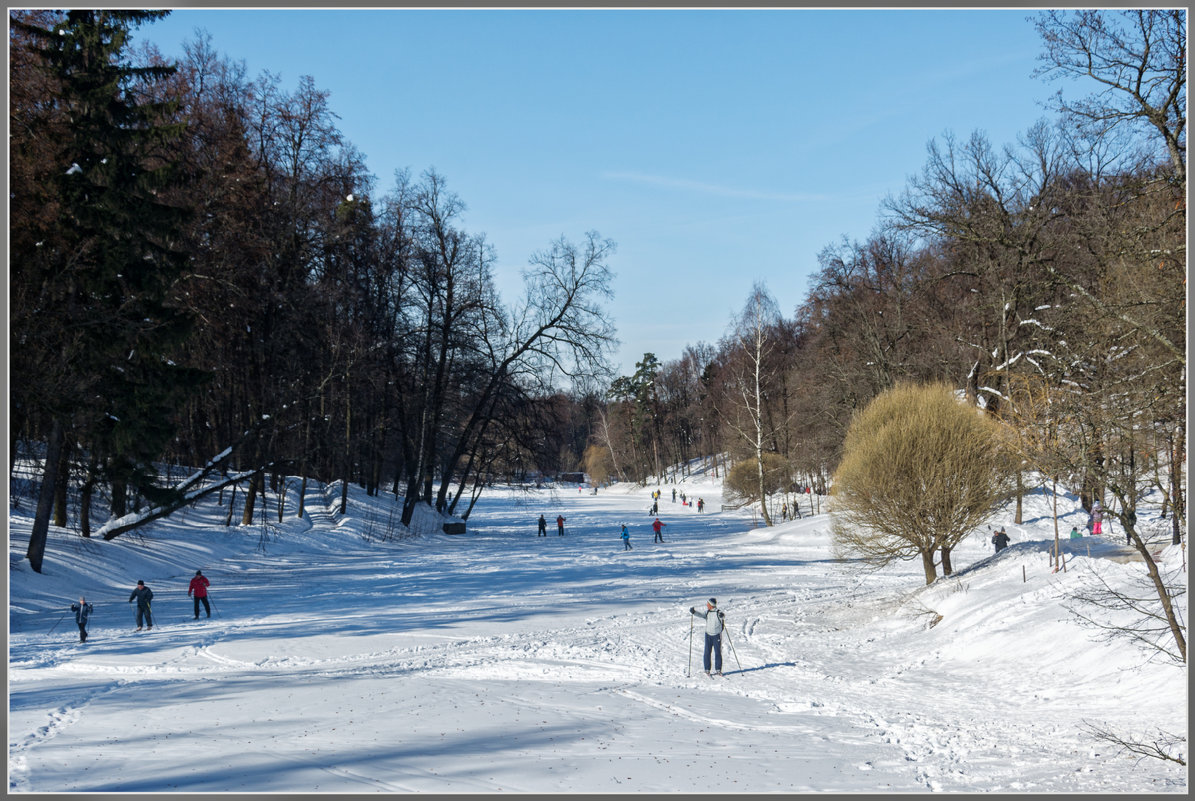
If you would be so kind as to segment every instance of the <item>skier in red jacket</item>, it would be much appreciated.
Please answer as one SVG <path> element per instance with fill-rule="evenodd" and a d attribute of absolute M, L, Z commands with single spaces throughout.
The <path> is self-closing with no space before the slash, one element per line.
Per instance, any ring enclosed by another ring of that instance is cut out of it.
<path fill-rule="evenodd" d="M 658 542 L 663 543 L 662 533 L 662 529 L 666 524 L 662 523 L 657 516 L 652 526 L 655 536 L 653 542 Z"/>
<path fill-rule="evenodd" d="M 207 589 L 209 585 L 208 579 L 202 575 L 201 571 L 197 569 L 195 577 L 191 580 L 188 591 L 188 595 L 194 598 L 194 619 L 198 619 L 200 602 L 202 601 L 207 617 L 211 618 L 211 611 L 209 602 L 207 596 Z"/>

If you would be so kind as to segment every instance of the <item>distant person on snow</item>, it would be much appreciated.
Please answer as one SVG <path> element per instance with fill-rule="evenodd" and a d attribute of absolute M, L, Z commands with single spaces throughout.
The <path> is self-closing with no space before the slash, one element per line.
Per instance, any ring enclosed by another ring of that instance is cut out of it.
<path fill-rule="evenodd" d="M 716 598 L 709 598 L 705 610 L 699 610 L 694 607 L 689 608 L 690 614 L 705 618 L 705 645 L 703 655 L 704 672 L 708 676 L 711 672 L 711 652 L 713 652 L 715 675 L 722 676 L 722 668 L 721 638 L 724 625 L 724 613 L 717 608 Z"/>
<path fill-rule="evenodd" d="M 136 612 L 137 631 L 141 631 L 144 623 L 145 630 L 152 630 L 151 602 L 153 595 L 152 590 L 145 585 L 144 581 L 138 580 L 136 588 L 131 592 L 129 602 L 137 601 Z"/>
<path fill-rule="evenodd" d="M 632 547 L 629 541 L 629 534 L 627 526 L 623 523 L 621 531 L 621 538 L 624 544 L 624 550 L 631 550 Z"/>
<path fill-rule="evenodd" d="M 655 536 L 653 542 L 663 543 L 662 533 L 662 529 L 666 524 L 662 523 L 657 516 L 652 526 Z"/>
<path fill-rule="evenodd" d="M 93 605 L 87 602 L 83 596 L 80 596 L 78 604 L 71 604 L 70 610 L 75 613 L 75 617 L 79 630 L 81 643 L 85 642 L 87 638 L 87 626 L 90 615 L 93 611 Z"/>
<path fill-rule="evenodd" d="M 188 591 L 188 595 L 193 597 L 194 605 L 194 619 L 198 620 L 200 601 L 203 604 L 207 618 L 211 618 L 211 611 L 210 604 L 207 597 L 207 588 L 210 584 L 209 580 L 203 576 L 200 570 L 197 570 L 195 575 L 190 582 Z"/>
<path fill-rule="evenodd" d="M 995 553 L 998 553 L 1008 546 L 1010 539 L 1003 528 L 1003 527 L 994 534 L 991 540 L 995 547 Z"/>
<path fill-rule="evenodd" d="M 538 521 L 538 536 L 547 536 L 546 532 L 547 522 L 545 517 L 541 514 Z"/>
<path fill-rule="evenodd" d="M 704 506 L 704 501 L 701 497 L 698 500 L 698 509 L 699 513 L 703 512 Z"/>
<path fill-rule="evenodd" d="M 1081 538 L 1082 534 L 1078 531 L 1077 527 L 1072 527 L 1069 537 L 1073 539 Z"/>
<path fill-rule="evenodd" d="M 558 536 L 564 536 L 564 524 L 566 519 L 561 515 L 556 520 L 558 528 Z"/>

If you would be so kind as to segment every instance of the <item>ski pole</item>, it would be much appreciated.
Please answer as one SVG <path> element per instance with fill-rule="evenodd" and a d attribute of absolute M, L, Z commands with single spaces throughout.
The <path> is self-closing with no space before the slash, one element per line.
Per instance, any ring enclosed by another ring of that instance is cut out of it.
<path fill-rule="evenodd" d="M 727 636 L 727 640 L 731 647 L 732 653 L 735 657 L 736 665 L 740 674 L 742 671 L 741 664 L 738 659 L 731 638 L 730 638 L 728 629 L 723 628 Z"/>
<path fill-rule="evenodd" d="M 47 633 L 47 635 L 51 633 L 56 629 L 58 624 L 62 621 L 69 612 L 64 612 L 62 616 L 57 620 L 52 628 Z"/>
<path fill-rule="evenodd" d="M 211 605 L 212 609 L 216 614 L 217 618 L 221 617 L 215 604 L 210 594 L 207 597 L 208 601 Z"/>
<path fill-rule="evenodd" d="M 690 617 L 691 625 L 689 640 L 689 658 L 687 671 L 686 675 L 687 677 L 691 676 L 692 650 L 692 644 L 694 625 L 694 615 L 691 613 Z"/>

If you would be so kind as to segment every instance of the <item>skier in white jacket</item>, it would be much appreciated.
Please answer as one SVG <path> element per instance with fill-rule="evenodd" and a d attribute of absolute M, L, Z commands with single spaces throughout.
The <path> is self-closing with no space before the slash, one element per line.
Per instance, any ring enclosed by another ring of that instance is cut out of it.
<path fill-rule="evenodd" d="M 703 655 L 704 673 L 709 676 L 711 672 L 711 652 L 713 652 L 715 675 L 722 676 L 722 668 L 721 638 L 724 625 L 724 616 L 721 610 L 717 609 L 717 603 L 716 598 L 710 598 L 704 610 L 699 610 L 695 607 L 690 608 L 690 613 L 701 617 L 705 619 L 705 645 Z"/>

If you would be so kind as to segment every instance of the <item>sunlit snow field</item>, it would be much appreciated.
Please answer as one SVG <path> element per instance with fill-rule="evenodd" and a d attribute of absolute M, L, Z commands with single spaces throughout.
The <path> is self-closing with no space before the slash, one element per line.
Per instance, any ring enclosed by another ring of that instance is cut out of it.
<path fill-rule="evenodd" d="M 1067 595 L 1099 574 L 1113 583 L 1144 572 L 1119 533 L 1066 541 L 1067 571 L 1051 572 L 1049 495 L 1031 495 L 1020 527 L 1001 515 L 1014 544 L 995 558 L 985 529 L 954 552 L 955 575 L 926 588 L 919 559 L 877 571 L 833 553 L 825 510 L 773 528 L 757 528 L 749 510 L 723 510 L 719 483 L 691 477 L 677 488 L 707 502 L 705 514 L 671 501 L 671 484 L 661 485 L 665 543 L 652 543 L 649 487 L 490 489 L 478 503 L 464 535 L 444 535 L 422 519 L 417 536 L 398 536 L 393 496 L 371 498 L 352 486 L 346 516 L 335 515 L 339 487 L 308 491 L 308 515 L 295 519 L 292 495 L 283 524 L 259 525 L 227 528 L 215 498 L 113 542 L 83 540 L 70 530 L 51 530 L 44 575 L 33 574 L 23 559 L 31 522 L 28 502 L 10 511 L 9 792 L 324 792 L 554 793 L 987 792 L 1187 792 L 1185 767 L 1122 753 L 1093 735 L 1093 727 L 1131 736 L 1187 732 L 1187 672 L 1124 642 L 1103 642 L 1064 608 Z M 687 611 L 715 595 L 727 616 L 723 679 L 701 673 L 701 631 Z M 1156 507 L 1141 516 L 1169 570 L 1185 588 L 1184 554 L 1172 546 Z M 139 578 L 154 590 L 155 629 L 136 634 L 128 595 Z M 194 621 L 186 587 L 197 568 L 210 578 L 213 618 Z M 96 605 L 90 640 L 81 646 L 68 607 L 82 593 Z M 1062 535 L 1086 520 L 1073 497 L 1062 497 Z M 536 537 L 535 519 L 566 516 L 566 536 Z M 634 550 L 626 552 L 618 536 L 625 521 Z"/>

